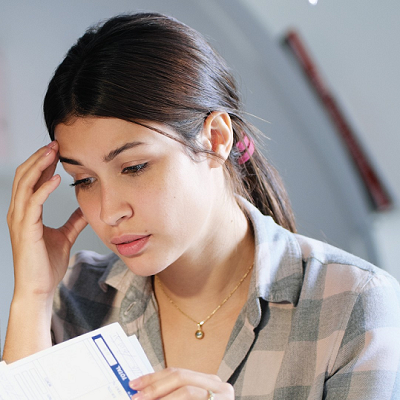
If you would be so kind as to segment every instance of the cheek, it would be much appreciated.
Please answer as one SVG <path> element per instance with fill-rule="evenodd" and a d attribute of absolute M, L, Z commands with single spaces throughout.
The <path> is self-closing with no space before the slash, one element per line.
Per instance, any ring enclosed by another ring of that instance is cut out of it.
<path fill-rule="evenodd" d="M 93 227 L 96 223 L 96 219 L 98 219 L 99 213 L 99 207 L 97 202 L 94 196 L 91 196 L 87 193 L 77 193 L 76 198 L 79 206 L 87 222 Z"/>
<path fill-rule="evenodd" d="M 206 183 L 207 181 L 200 167 L 195 164 L 194 166 L 189 164 L 184 168 L 180 168 L 172 174 L 168 174 L 169 178 L 163 181 L 161 185 L 154 194 L 154 198 L 148 198 L 146 206 L 151 203 L 157 212 L 160 223 L 165 225 L 163 228 L 167 230 L 178 230 L 182 236 L 185 230 L 190 230 L 199 226 L 206 217 L 209 211 L 208 202 L 212 196 Z"/>

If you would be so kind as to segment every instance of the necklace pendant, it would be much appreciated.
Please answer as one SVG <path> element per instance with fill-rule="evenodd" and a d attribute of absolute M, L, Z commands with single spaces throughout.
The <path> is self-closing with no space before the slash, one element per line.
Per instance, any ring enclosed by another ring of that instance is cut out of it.
<path fill-rule="evenodd" d="M 202 325 L 200 324 L 196 324 L 198 325 L 198 329 L 196 330 L 195 335 L 196 339 L 199 339 L 200 340 L 204 338 L 204 333 L 202 329 Z"/>

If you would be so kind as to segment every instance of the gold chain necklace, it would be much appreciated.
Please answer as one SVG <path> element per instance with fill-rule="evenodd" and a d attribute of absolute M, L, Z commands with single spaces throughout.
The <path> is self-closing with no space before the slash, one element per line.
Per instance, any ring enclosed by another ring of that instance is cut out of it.
<path fill-rule="evenodd" d="M 239 282 L 233 289 L 225 299 L 202 321 L 198 322 L 191 317 L 178 307 L 178 306 L 170 297 L 165 291 L 160 279 L 159 279 L 158 275 L 154 275 L 159 285 L 161 290 L 166 297 L 173 306 L 181 313 L 197 325 L 197 329 L 195 333 L 195 337 L 200 340 L 204 338 L 204 332 L 202 327 L 221 307 L 225 304 L 236 291 L 240 286 L 246 278 L 250 272 L 253 266 L 253 263 L 243 276 Z"/>

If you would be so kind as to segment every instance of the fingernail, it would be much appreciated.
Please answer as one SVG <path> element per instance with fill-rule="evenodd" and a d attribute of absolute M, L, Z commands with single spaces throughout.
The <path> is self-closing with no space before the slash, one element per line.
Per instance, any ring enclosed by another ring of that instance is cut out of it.
<path fill-rule="evenodd" d="M 129 386 L 133 389 L 135 389 L 139 387 L 140 379 L 141 378 L 138 378 L 129 382 Z"/>
<path fill-rule="evenodd" d="M 144 400 L 146 398 L 144 393 L 142 392 L 136 392 L 135 395 L 132 396 L 132 399 L 139 400 Z"/>
<path fill-rule="evenodd" d="M 55 147 L 56 143 L 56 141 L 53 141 L 49 143 L 46 147 L 51 148 Z"/>
<path fill-rule="evenodd" d="M 52 151 L 56 144 L 56 143 L 57 142 L 53 141 L 47 145 L 46 145 L 45 149 L 46 147 L 46 152 L 44 154 L 45 157 L 49 155 Z"/>

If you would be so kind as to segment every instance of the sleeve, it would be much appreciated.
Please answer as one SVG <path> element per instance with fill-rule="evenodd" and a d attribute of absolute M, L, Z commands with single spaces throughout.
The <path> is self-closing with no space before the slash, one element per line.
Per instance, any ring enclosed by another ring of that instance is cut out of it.
<path fill-rule="evenodd" d="M 400 400 L 400 288 L 398 282 L 389 275 L 382 271 L 373 275 L 360 292 L 355 303 L 346 327 L 345 332 L 332 369 L 325 383 L 323 399 L 330 400 L 348 399 L 355 400 Z"/>
<path fill-rule="evenodd" d="M 112 304 L 115 293 L 115 289 L 107 286 L 104 282 L 116 259 L 113 254 L 104 256 L 90 251 L 81 251 L 71 258 L 70 265 L 65 276 L 58 287 L 54 296 L 51 328 L 51 332 L 53 344 L 59 343 L 102 326 L 104 320 L 112 308 Z"/>

